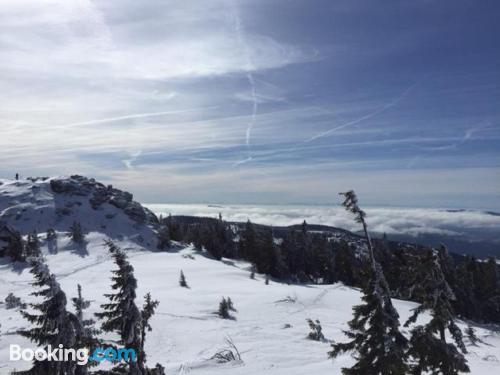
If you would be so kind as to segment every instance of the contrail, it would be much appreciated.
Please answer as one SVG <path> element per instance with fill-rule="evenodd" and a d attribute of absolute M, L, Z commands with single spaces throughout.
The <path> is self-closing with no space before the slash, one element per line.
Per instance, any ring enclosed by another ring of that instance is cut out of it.
<path fill-rule="evenodd" d="M 140 150 L 136 152 L 130 154 L 130 157 L 131 158 L 122 160 L 126 168 L 130 170 L 135 168 L 133 164 L 142 153 L 142 150 Z"/>
<path fill-rule="evenodd" d="M 251 132 L 255 123 L 256 118 L 258 110 L 258 102 L 256 93 L 256 89 L 255 82 L 253 76 L 251 72 L 247 72 L 247 78 L 251 88 L 251 95 L 253 103 L 252 111 L 251 120 L 247 128 L 246 135 L 246 144 L 247 148 L 251 148 L 250 147 Z"/>
<path fill-rule="evenodd" d="M 382 107 L 366 115 L 354 120 L 345 123 L 329 130 L 318 134 L 304 141 L 304 142 L 308 143 L 320 138 L 327 136 L 336 131 L 341 129 L 346 128 L 359 123 L 363 121 L 367 120 L 379 114 L 384 112 L 398 104 L 404 97 L 418 85 L 418 82 L 409 87 L 398 97 L 392 101 L 388 103 Z"/>
<path fill-rule="evenodd" d="M 302 144 L 311 142 L 320 138 L 327 136 L 336 131 L 345 128 L 352 126 L 361 122 L 369 119 L 379 114 L 384 112 L 398 104 L 405 96 L 417 86 L 421 83 L 417 82 L 410 86 L 405 90 L 399 96 L 393 100 L 389 102 L 380 108 L 366 115 L 361 117 L 354 120 L 349 121 L 334 128 L 328 130 L 324 132 L 318 134 L 305 140 L 291 148 L 283 152 L 278 152 L 275 154 L 291 153 L 295 152 L 300 148 Z"/>
<path fill-rule="evenodd" d="M 251 117 L 246 130 L 245 139 L 248 155 L 247 159 L 233 164 L 236 166 L 252 160 L 251 153 L 251 134 L 255 123 L 258 110 L 258 101 L 255 81 L 252 73 L 253 67 L 249 52 L 248 46 L 244 38 L 244 31 L 242 26 L 241 17 L 239 16 L 237 8 L 233 5 L 233 13 L 234 25 L 238 43 L 243 50 L 245 62 L 246 77 L 250 87 L 251 98 L 253 103 Z"/>
<path fill-rule="evenodd" d="M 454 149 L 462 145 L 470 139 L 472 138 L 473 134 L 481 130 L 490 128 L 491 123 L 488 121 L 482 121 L 474 126 L 466 130 L 462 138 L 455 142 L 450 144 L 436 147 L 428 147 L 423 149 L 427 151 L 431 154 L 435 152 L 447 150 Z M 423 154 L 414 157 L 407 163 L 406 168 L 412 168 L 416 165 L 418 161 L 422 159 Z"/>
<path fill-rule="evenodd" d="M 92 125 L 104 123 L 115 122 L 132 119 L 154 117 L 158 117 L 166 115 L 185 113 L 195 111 L 202 109 L 212 109 L 217 107 L 212 106 L 210 107 L 206 107 L 190 109 L 183 110 L 165 111 L 159 112 L 139 113 L 120 116 L 104 118 L 74 123 L 65 124 L 52 126 L 51 128 L 61 128 L 76 127 L 84 125 Z"/>

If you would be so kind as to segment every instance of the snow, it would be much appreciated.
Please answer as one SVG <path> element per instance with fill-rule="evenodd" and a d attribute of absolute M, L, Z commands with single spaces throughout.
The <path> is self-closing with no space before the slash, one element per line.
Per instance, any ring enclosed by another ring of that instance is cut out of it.
<path fill-rule="evenodd" d="M 310 341 L 305 338 L 309 330 L 306 319 L 320 319 L 327 340 L 346 340 L 342 333 L 351 317 L 351 308 L 361 300 L 359 291 L 339 283 L 332 285 L 289 285 L 272 281 L 266 286 L 264 275 L 256 275 L 255 281 L 249 278 L 249 263 L 225 259 L 221 262 L 213 260 L 189 247 L 178 246 L 173 252 L 155 252 L 145 251 L 132 241 L 118 241 L 119 245 L 127 251 L 139 282 L 138 297 L 150 292 L 161 303 L 152 320 L 153 331 L 148 334 L 146 346 L 150 367 L 158 362 L 166 367 L 167 374 L 272 374 L 301 375 L 309 373 L 324 374 L 339 374 L 341 367 L 351 365 L 353 360 L 348 353 L 333 361 L 327 358 L 328 343 Z M 110 291 L 110 271 L 115 267 L 103 244 L 107 236 L 94 232 L 88 235 L 87 255 L 83 256 L 76 255 L 67 239 L 59 235 L 58 254 L 50 254 L 45 243 L 43 249 L 47 263 L 69 298 L 76 296 L 78 283 L 82 284 L 84 297 L 93 300 L 89 312 L 100 311 L 99 304 L 106 302 L 103 294 Z M 4 305 L 0 305 L 1 324 L 0 333 L 0 374 L 6 374 L 14 368 L 25 369 L 29 364 L 22 362 L 9 362 L 9 345 L 17 343 L 25 347 L 32 347 L 31 343 L 15 334 L 16 330 L 27 326 L 17 310 L 5 310 Z M 477 334 L 486 344 L 469 348 L 470 352 L 467 356 L 473 374 L 495 374 L 500 372 L 500 335 L 478 327 Z M 4 300 L 11 291 L 25 302 L 33 300 L 30 296 L 32 276 L 28 269 L 5 263 L 0 266 L 0 299 Z M 220 364 L 208 359 L 219 350 L 226 347 L 225 337 L 231 337 L 241 353 L 242 362 Z M 238 312 L 234 313 L 236 320 L 223 320 L 214 315 L 222 296 L 231 297 Z M 404 301 L 393 300 L 403 320 L 407 318 L 416 304 Z M 181 288 L 178 283 L 181 268 L 186 276 L 189 288 Z M 292 328 L 284 328 L 285 324 L 290 324 Z M 138 305 L 142 305 L 142 300 L 137 299 Z"/>
<path fill-rule="evenodd" d="M 50 189 L 50 179 L 33 181 L 0 181 L 0 222 L 4 222 L 25 234 L 37 228 L 41 242 L 41 248 L 47 263 L 69 299 L 77 295 L 77 283 L 83 286 L 83 297 L 93 302 L 87 313 L 101 312 L 99 305 L 107 301 L 103 294 L 109 293 L 111 272 L 115 267 L 104 245 L 105 240 L 112 239 L 127 252 L 138 282 L 137 306 L 142 306 L 142 297 L 148 292 L 161 303 L 151 321 L 153 331 L 148 334 L 146 345 L 149 366 L 154 366 L 157 362 L 165 366 L 167 374 L 274 374 L 278 375 L 339 374 L 341 367 L 352 365 L 353 360 L 348 353 L 334 360 L 328 359 L 329 343 L 306 340 L 309 329 L 306 319 L 320 319 L 326 340 L 345 341 L 344 330 L 352 316 L 352 306 L 360 302 L 360 291 L 343 285 L 289 285 L 271 280 L 266 286 L 264 276 L 256 274 L 255 280 L 250 279 L 250 265 L 245 262 L 226 259 L 216 261 L 186 245 L 178 244 L 169 252 L 155 252 L 154 225 L 136 223 L 121 209 L 107 202 L 95 210 L 89 202 L 89 195 L 77 195 L 56 193 Z M 4 300 L 11 291 L 24 302 L 32 302 L 32 274 L 21 264 L 8 263 L 6 259 L 0 257 L 0 375 L 7 374 L 15 368 L 21 370 L 30 367 L 29 363 L 9 361 L 9 344 L 18 344 L 26 348 L 34 347 L 29 341 L 16 334 L 17 330 L 28 327 L 18 310 L 5 308 Z M 468 359 L 473 374 L 483 375 L 500 373 L 500 335 L 486 328 L 476 327 L 477 336 L 486 343 L 469 349 Z M 209 359 L 218 351 L 227 347 L 225 337 L 231 337 L 241 354 L 242 361 L 221 364 Z M 81 223 L 87 235 L 84 246 L 75 246 L 65 234 L 74 220 Z M 237 320 L 222 320 L 215 314 L 222 297 L 231 297 L 237 312 L 233 314 Z M 405 321 L 416 304 L 404 301 L 394 300 L 394 304 L 401 316 L 401 322 Z M 44 233 L 49 227 L 57 230 L 57 245 L 49 248 Z M 180 270 L 185 274 L 189 288 L 179 287 Z M 103 335 L 102 338 L 113 339 L 116 335 Z M 139 235 L 145 239 L 139 242 Z"/>
<path fill-rule="evenodd" d="M 41 234 L 52 228 L 61 232 L 66 232 L 74 221 L 79 221 L 84 232 L 102 232 L 113 238 L 127 238 L 139 242 L 150 249 L 156 248 L 155 228 L 149 223 L 141 224 L 135 221 L 120 208 L 107 202 L 103 203 L 96 208 L 93 207 L 90 201 L 98 186 L 85 185 L 82 181 L 67 177 L 55 177 L 49 179 L 29 180 L 17 181 L 0 179 L 0 224 L 5 223 L 23 234 L 35 231 Z M 52 180 L 75 183 L 78 189 L 75 194 L 57 193 L 52 190 L 50 184 Z M 117 194 L 126 193 L 116 190 Z"/>

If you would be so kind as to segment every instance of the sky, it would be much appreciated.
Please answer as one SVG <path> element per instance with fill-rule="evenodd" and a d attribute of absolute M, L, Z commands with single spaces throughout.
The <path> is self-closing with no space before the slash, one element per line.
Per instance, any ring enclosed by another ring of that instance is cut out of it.
<path fill-rule="evenodd" d="M 82 174 L 131 191 L 142 202 L 198 203 L 203 202 L 280 204 L 295 203 L 339 203 L 337 192 L 354 188 L 363 204 L 383 206 L 448 207 L 500 209 L 500 3 L 496 0 L 473 1 L 455 0 L 376 1 L 368 0 L 205 0 L 201 1 L 61 0 L 0 0 L 0 177 Z"/>

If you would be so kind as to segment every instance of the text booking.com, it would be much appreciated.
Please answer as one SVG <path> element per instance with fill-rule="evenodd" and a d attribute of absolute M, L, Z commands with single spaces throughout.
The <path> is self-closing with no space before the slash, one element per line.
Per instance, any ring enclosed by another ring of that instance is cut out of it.
<path fill-rule="evenodd" d="M 99 347 L 93 350 L 91 354 L 88 349 L 83 349 L 65 348 L 61 345 L 54 348 L 50 345 L 45 348 L 32 349 L 30 348 L 23 348 L 19 345 L 10 344 L 10 361 L 31 361 L 35 360 L 40 361 L 73 361 L 80 365 L 85 365 L 90 362 L 100 362 L 104 361 L 119 362 L 137 362 L 137 355 L 135 349 L 109 347 L 105 348 Z"/>

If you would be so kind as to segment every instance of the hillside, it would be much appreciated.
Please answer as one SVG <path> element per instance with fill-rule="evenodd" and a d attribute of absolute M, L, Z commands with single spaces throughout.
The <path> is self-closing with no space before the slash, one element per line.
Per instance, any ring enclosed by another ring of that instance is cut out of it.
<path fill-rule="evenodd" d="M 166 374 L 244 374 L 301 375 L 310 373 L 323 374 L 338 374 L 341 367 L 353 362 L 347 354 L 334 361 L 327 359 L 328 344 L 305 339 L 309 329 L 306 322 L 307 318 L 320 319 L 327 340 L 345 341 L 342 331 L 351 317 L 351 307 L 360 301 L 359 291 L 339 283 L 331 285 L 289 285 L 272 281 L 266 286 L 262 275 L 256 275 L 255 281 L 249 278 L 249 263 L 225 259 L 221 262 L 210 259 L 188 246 L 173 252 L 154 253 L 141 251 L 141 247 L 131 242 L 121 240 L 120 245 L 127 249 L 138 280 L 138 296 L 142 297 L 148 291 L 161 303 L 152 321 L 153 331 L 149 334 L 146 348 L 150 365 L 160 363 L 166 367 Z M 115 268 L 103 247 L 104 235 L 92 234 L 88 239 L 88 256 L 75 257 L 67 239 L 63 238 L 58 242 L 59 254 L 49 254 L 46 244 L 42 246 L 47 262 L 69 297 L 75 296 L 77 283 L 82 284 L 84 296 L 92 300 L 90 312 L 98 312 L 100 304 L 105 302 L 103 294 L 109 292 L 110 270 Z M 480 327 L 476 327 L 478 336 L 485 342 L 477 347 L 469 346 L 468 360 L 473 375 L 497 374 L 500 370 L 500 335 Z M 7 310 L 0 304 L 1 323 L 0 334 L 0 374 L 6 374 L 13 368 L 26 368 L 26 364 L 8 362 L 8 345 L 14 343 L 31 346 L 29 342 L 15 334 L 16 329 L 27 327 L 17 310 Z M 33 277 L 26 268 L 13 270 L 10 265 L 0 265 L 1 300 L 11 291 L 25 302 L 34 300 L 28 295 L 32 290 L 29 284 Z M 230 336 L 240 351 L 243 361 L 230 364 L 219 364 L 208 359 L 218 350 L 225 347 L 225 336 Z M 223 295 L 231 297 L 237 310 L 234 321 L 220 319 L 214 314 Z M 393 300 L 402 320 L 407 318 L 416 304 L 404 301 Z M 190 288 L 181 288 L 178 283 L 179 273 L 182 268 Z"/>
<path fill-rule="evenodd" d="M 127 192 L 107 186 L 88 178 L 80 176 L 40 178 L 16 181 L 12 180 L 0 180 L 0 241 L 2 234 L 8 236 L 5 232 L 5 226 L 25 234 L 35 231 L 41 234 L 51 228 L 59 232 L 66 232 L 74 221 L 80 223 L 84 232 L 97 232 L 104 233 L 111 238 L 127 238 L 143 245 L 147 248 L 152 249 L 156 247 L 155 232 L 157 228 L 157 221 L 156 216 L 133 199 L 133 195 Z"/>
<path fill-rule="evenodd" d="M 180 241 L 174 241 L 169 251 L 157 251 L 158 233 L 163 222 L 177 225 L 178 235 L 189 236 L 194 233 L 202 234 L 199 240 L 208 241 L 213 233 L 203 231 L 221 224 L 217 219 L 176 216 L 159 221 L 153 213 L 135 201 L 131 194 L 80 176 L 70 176 L 16 181 L 0 180 L 0 239 L 8 241 L 16 230 L 25 235 L 37 231 L 42 255 L 69 298 L 76 296 L 77 284 L 82 284 L 84 296 L 92 301 L 89 313 L 101 312 L 100 305 L 106 302 L 104 294 L 110 292 L 111 270 L 116 269 L 103 242 L 111 238 L 127 252 L 138 280 L 138 305 L 142 305 L 142 296 L 149 292 L 160 302 L 146 345 L 149 366 L 161 363 L 169 374 L 288 374 L 338 374 L 341 367 L 349 366 L 353 361 L 350 355 L 344 355 L 333 361 L 327 358 L 330 342 L 317 342 L 306 339 L 309 329 L 306 319 L 320 319 L 327 341 L 345 341 L 343 332 L 352 316 L 352 306 L 359 303 L 361 295 L 358 289 L 339 282 L 321 285 L 313 284 L 309 274 L 303 283 L 290 283 L 274 278 L 266 286 L 264 274 L 257 274 L 253 280 L 249 277 L 252 266 L 249 262 L 223 257 L 217 262 L 208 248 L 197 248 Z M 10 292 L 26 303 L 33 302 L 32 276 L 26 263 L 12 262 L 7 258 L 0 258 L 0 375 L 7 374 L 14 369 L 27 369 L 30 363 L 9 362 L 9 344 L 18 344 L 28 348 L 34 346 L 15 332 L 28 326 L 18 309 L 8 309 L 4 301 Z M 353 285 L 357 285 L 366 247 L 361 237 L 343 229 L 311 224 L 307 230 L 313 241 L 328 236 L 333 247 L 325 247 L 329 253 L 343 249 L 346 263 L 357 276 Z M 500 371 L 500 335 L 489 326 L 473 325 L 482 343 L 474 346 L 466 340 L 469 352 L 466 356 L 473 374 L 494 374 Z M 396 254 L 405 251 L 420 251 L 419 247 L 403 243 L 376 241 L 381 262 L 386 270 L 392 270 Z M 233 340 L 241 354 L 243 360 L 223 364 L 209 358 L 225 346 L 226 336 Z M 222 297 L 231 297 L 236 307 L 235 320 L 221 320 L 215 313 Z M 286 242 L 287 235 L 302 232 L 302 226 L 273 227 L 275 243 Z M 67 235 L 72 222 L 80 222 L 85 233 L 85 243 L 77 245 Z M 394 299 L 394 304 L 400 314 L 401 323 L 407 319 L 416 303 Z M 232 235 L 226 239 L 235 247 L 234 240 L 245 231 L 245 223 L 224 223 Z M 190 288 L 181 288 L 178 282 L 181 269 L 185 274 Z M 270 232 L 270 226 L 255 225 L 258 237 Z M 49 241 L 44 233 L 49 229 L 55 229 L 56 238 Z M 388 274 L 388 280 L 396 284 L 400 278 Z M 338 270 L 334 270 L 334 280 L 342 279 Z M 458 321 L 462 330 L 468 326 L 467 322 Z M 113 339 L 115 335 L 103 334 L 102 338 Z M 418 322 L 425 322 L 429 315 L 424 315 Z M 409 336 L 409 329 L 402 329 L 403 333 Z"/>

